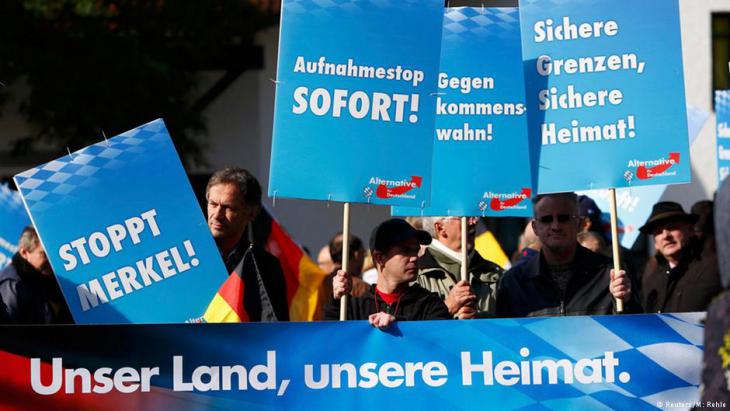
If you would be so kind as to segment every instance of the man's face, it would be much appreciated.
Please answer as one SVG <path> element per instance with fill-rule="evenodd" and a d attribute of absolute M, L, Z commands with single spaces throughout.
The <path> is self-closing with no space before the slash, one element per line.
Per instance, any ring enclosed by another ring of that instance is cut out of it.
<path fill-rule="evenodd" d="M 33 267 L 44 275 L 52 275 L 53 273 L 50 263 L 45 252 L 43 248 L 40 244 L 37 244 L 32 252 L 22 247 L 19 251 L 20 256 L 24 259 Z"/>
<path fill-rule="evenodd" d="M 461 251 L 461 220 L 457 217 L 448 217 L 436 222 L 437 239 L 450 249 L 457 252 Z M 478 219 L 474 217 L 467 217 L 467 248 L 470 252 L 473 248 L 476 229 Z"/>
<path fill-rule="evenodd" d="M 382 266 L 382 272 L 383 276 L 398 284 L 408 283 L 414 281 L 418 273 L 417 261 L 421 247 L 416 237 L 412 237 L 393 246 L 385 253 L 376 251 L 377 256 L 374 256 Z"/>
<path fill-rule="evenodd" d="M 692 224 L 685 221 L 669 221 L 656 224 L 652 231 L 655 244 L 655 249 L 668 260 L 678 260 L 683 246 L 687 244 L 690 238 L 692 229 Z"/>
<path fill-rule="evenodd" d="M 535 218 L 532 222 L 532 226 L 542 245 L 552 251 L 563 252 L 575 246 L 579 227 L 579 223 L 577 205 L 569 200 L 561 197 L 544 197 L 534 206 Z"/>
<path fill-rule="evenodd" d="M 216 241 L 225 240 L 240 239 L 247 224 L 253 220 L 254 214 L 250 208 L 245 205 L 244 200 L 239 189 L 235 184 L 229 183 L 222 183 L 210 187 L 207 197 L 207 211 L 208 217 L 207 221 L 212 234 Z"/>

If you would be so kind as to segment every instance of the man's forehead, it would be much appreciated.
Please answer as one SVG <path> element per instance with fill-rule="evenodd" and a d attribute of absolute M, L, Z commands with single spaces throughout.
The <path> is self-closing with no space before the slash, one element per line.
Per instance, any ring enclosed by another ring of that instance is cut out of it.
<path fill-rule="evenodd" d="M 673 219 L 675 220 L 670 219 L 665 221 L 660 221 L 654 224 L 653 231 L 656 232 L 660 231 L 664 229 L 685 229 L 689 230 L 689 229 L 693 224 L 687 221 L 679 219 Z"/>
<path fill-rule="evenodd" d="M 536 213 L 546 213 L 563 211 L 566 212 L 576 212 L 578 207 L 576 202 L 564 197 L 548 197 L 550 196 L 542 198 L 534 207 Z"/>

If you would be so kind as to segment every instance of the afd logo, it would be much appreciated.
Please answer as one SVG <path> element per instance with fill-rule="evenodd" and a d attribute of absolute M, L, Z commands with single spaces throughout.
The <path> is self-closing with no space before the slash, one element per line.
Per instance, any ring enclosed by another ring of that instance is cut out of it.
<path fill-rule="evenodd" d="M 528 188 L 523 188 L 520 192 L 506 193 L 501 193 L 485 192 L 482 197 L 485 201 L 480 201 L 479 208 L 484 212 L 488 206 L 492 210 L 497 211 L 501 211 L 509 209 L 526 209 L 528 204 L 522 204 L 524 200 L 531 198 L 532 189 Z"/>
<path fill-rule="evenodd" d="M 670 170 L 674 165 L 680 163 L 680 153 L 674 152 L 669 154 L 668 158 L 660 158 L 660 159 L 644 161 L 640 160 L 629 160 L 627 167 L 631 168 L 636 167 L 636 177 L 641 180 L 647 180 L 655 177 L 668 176 L 672 176 L 676 175 L 676 170 Z"/>
<path fill-rule="evenodd" d="M 414 199 L 416 195 L 408 193 L 413 190 L 421 187 L 422 183 L 422 177 L 418 176 L 411 176 L 411 180 L 400 179 L 402 180 L 392 180 L 384 179 L 377 177 L 370 177 L 369 184 L 372 185 L 376 185 L 375 193 L 376 197 L 383 199 L 396 198 L 403 198 Z M 372 196 L 372 191 L 366 189 L 364 193 L 366 197 Z"/>

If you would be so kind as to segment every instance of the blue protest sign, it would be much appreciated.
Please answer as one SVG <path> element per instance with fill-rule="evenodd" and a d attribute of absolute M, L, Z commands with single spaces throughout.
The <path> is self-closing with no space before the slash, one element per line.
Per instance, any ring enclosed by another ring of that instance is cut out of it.
<path fill-rule="evenodd" d="M 407 404 L 408 409 L 450 410 L 475 408 L 475 404 L 485 404 L 491 409 L 651 410 L 673 402 L 691 403 L 698 400 L 703 338 L 702 313 L 668 315 L 644 315 L 453 321 L 401 322 L 386 332 L 374 328 L 364 321 L 303 323 L 195 324 L 145 326 L 88 326 L 69 332 L 68 327 L 0 327 L 0 377 L 15 394 L 3 401 L 19 408 L 28 403 L 44 409 L 43 402 L 105 410 L 104 404 L 114 400 L 112 409 L 238 410 L 243 409 L 363 409 L 376 404 Z M 62 367 L 79 376 L 64 380 Z M 119 383 L 116 377 L 125 374 L 136 375 Z M 89 384 L 77 383 L 86 374 Z"/>
<path fill-rule="evenodd" d="M 690 170 L 678 6 L 677 0 L 648 0 L 639 2 L 626 0 L 521 0 L 520 6 L 531 153 L 538 193 L 690 182 Z"/>
<path fill-rule="evenodd" d="M 438 0 L 328 1 L 306 0 L 283 0 L 269 191 L 269 196 L 381 204 L 418 205 L 429 199 L 430 175 L 436 92 L 443 11 L 443 2 Z"/>
<path fill-rule="evenodd" d="M 631 249 L 640 234 L 638 230 L 647 220 L 654 204 L 658 202 L 666 190 L 667 185 L 655 185 L 629 188 L 621 188 L 616 190 L 619 239 L 621 246 Z M 687 114 L 689 141 L 690 147 L 695 142 L 709 115 L 706 111 L 687 105 Z M 610 194 L 607 189 L 589 190 L 576 192 L 585 195 L 593 199 L 605 215 L 610 209 Z M 610 214 L 603 219 L 605 225 L 604 231 L 609 239 L 611 237 L 610 228 Z"/>
<path fill-rule="evenodd" d="M 531 216 L 531 184 L 519 19 L 518 8 L 481 8 L 459 7 L 447 9 L 444 18 L 439 81 L 439 95 L 436 101 L 436 129 L 434 135 L 431 202 L 426 208 L 393 207 L 392 215 L 467 216 Z"/>
<path fill-rule="evenodd" d="M 147 323 L 178 322 L 200 317 L 227 277 L 227 273 L 167 130 L 162 120 L 156 120 L 147 124 L 14 176 L 28 211 L 35 225 L 76 323 Z"/>
<path fill-rule="evenodd" d="M 730 90 L 715 90 L 716 127 L 717 157 L 718 177 L 718 188 L 722 182 L 730 173 Z"/>
<path fill-rule="evenodd" d="M 18 192 L 10 189 L 4 183 L 0 187 L 0 270 L 10 264 L 12 257 L 18 250 L 18 240 L 23 230 L 26 226 L 30 225 L 30 221 L 24 208 L 21 197 Z"/>

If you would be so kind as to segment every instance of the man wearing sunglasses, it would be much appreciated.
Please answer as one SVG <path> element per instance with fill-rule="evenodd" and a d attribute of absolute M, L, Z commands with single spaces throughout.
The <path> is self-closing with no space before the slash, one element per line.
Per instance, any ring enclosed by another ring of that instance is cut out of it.
<path fill-rule="evenodd" d="M 579 208 L 577 196 L 573 192 L 539 195 L 533 199 L 534 215 L 532 226 L 542 245 L 540 253 L 524 263 L 513 268 L 506 272 L 499 284 L 497 295 L 497 316 L 502 317 L 515 317 L 569 315 L 599 315 L 615 313 L 614 299 L 623 299 L 625 312 L 641 312 L 640 307 L 631 293 L 631 282 L 623 269 L 614 274 L 611 259 L 586 249 L 577 243 L 577 235 L 580 230 Z"/>

